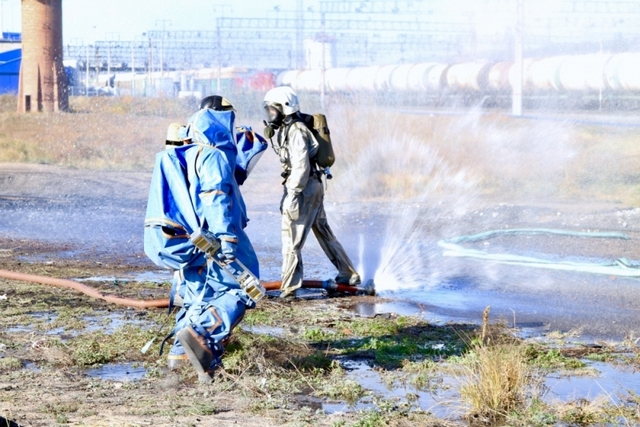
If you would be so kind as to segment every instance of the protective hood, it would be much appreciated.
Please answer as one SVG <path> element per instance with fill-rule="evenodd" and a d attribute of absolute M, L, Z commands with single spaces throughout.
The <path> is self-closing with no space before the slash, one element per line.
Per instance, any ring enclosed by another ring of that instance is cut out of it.
<path fill-rule="evenodd" d="M 257 163 L 268 146 L 266 140 L 260 135 L 254 132 L 250 126 L 238 127 L 237 138 L 237 150 L 236 165 L 234 173 L 236 181 L 239 186 L 243 184 Z"/>
<path fill-rule="evenodd" d="M 196 249 L 189 239 L 189 235 L 202 226 L 202 221 L 197 215 L 186 174 L 187 170 L 187 162 L 184 156 L 186 150 L 184 146 L 178 149 L 166 150 L 157 154 L 151 182 L 145 220 L 144 243 L 144 250 L 148 257 L 158 266 L 176 269 L 180 269 L 190 265 L 205 265 L 205 256 Z"/>
<path fill-rule="evenodd" d="M 236 154 L 237 154 L 234 123 L 236 114 L 232 111 L 216 111 L 208 108 L 197 111 L 188 121 L 187 139 L 191 139 L 193 143 L 200 145 L 212 146 L 222 151 L 227 159 L 233 170 L 236 164 Z"/>

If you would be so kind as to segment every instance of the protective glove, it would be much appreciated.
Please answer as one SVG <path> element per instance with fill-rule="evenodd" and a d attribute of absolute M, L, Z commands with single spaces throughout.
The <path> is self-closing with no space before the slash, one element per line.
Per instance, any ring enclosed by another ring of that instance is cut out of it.
<path fill-rule="evenodd" d="M 222 261 L 229 262 L 236 260 L 236 254 L 237 244 L 235 243 L 224 240 L 220 240 L 221 248 L 220 252 L 219 257 Z"/>
<path fill-rule="evenodd" d="M 295 193 L 291 192 L 287 194 L 283 203 L 283 210 L 289 217 L 293 221 L 299 220 L 299 201 L 300 195 Z"/>

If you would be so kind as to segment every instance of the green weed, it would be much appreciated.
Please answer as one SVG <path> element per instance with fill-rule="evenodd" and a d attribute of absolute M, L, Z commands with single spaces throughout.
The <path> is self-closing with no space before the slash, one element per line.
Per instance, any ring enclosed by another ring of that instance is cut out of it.
<path fill-rule="evenodd" d="M 586 367 L 585 363 L 577 359 L 565 357 L 558 349 L 548 349 L 534 345 L 530 345 L 526 347 L 525 354 L 529 362 L 538 367 L 546 369 L 580 369 Z"/>

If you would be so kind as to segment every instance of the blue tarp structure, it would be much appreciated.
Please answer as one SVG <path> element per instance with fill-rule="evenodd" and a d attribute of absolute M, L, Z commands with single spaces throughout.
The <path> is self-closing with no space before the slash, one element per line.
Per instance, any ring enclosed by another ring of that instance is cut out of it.
<path fill-rule="evenodd" d="M 0 54 L 0 94 L 17 94 L 18 92 L 21 57 L 21 49 L 15 49 L 1 53 Z"/>

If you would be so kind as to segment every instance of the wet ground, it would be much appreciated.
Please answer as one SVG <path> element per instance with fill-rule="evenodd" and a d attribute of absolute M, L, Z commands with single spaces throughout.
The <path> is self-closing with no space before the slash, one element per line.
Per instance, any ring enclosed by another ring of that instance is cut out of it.
<path fill-rule="evenodd" d="M 522 337 L 546 339 L 553 332 L 578 346 L 607 341 L 636 342 L 640 329 L 640 281 L 615 275 L 570 272 L 501 264 L 484 260 L 443 256 L 438 240 L 490 230 L 521 228 L 548 228 L 578 231 L 607 231 L 624 233 L 629 239 L 556 236 L 504 236 L 464 245 L 493 254 L 517 254 L 555 261 L 606 262 L 625 257 L 633 264 L 640 260 L 638 220 L 640 209 L 624 209 L 614 204 L 502 201 L 473 199 L 460 210 L 449 209 L 453 203 L 445 198 L 402 203 L 384 202 L 333 203 L 331 183 L 325 205 L 334 230 L 366 279 L 375 278 L 379 298 L 345 298 L 338 303 L 359 317 L 391 317 L 395 314 L 421 316 L 431 324 L 444 325 L 450 322 L 479 324 L 488 305 L 492 321 L 498 319 Z M 5 165 L 0 165 L 0 255 L 20 253 L 24 262 L 34 261 L 45 265 L 76 261 L 85 266 L 98 265 L 95 277 L 68 279 L 120 286 L 128 281 L 167 282 L 170 274 L 152 264 L 143 253 L 142 234 L 150 172 L 90 171 L 70 170 L 41 165 Z M 257 170 L 243 190 L 251 220 L 247 231 L 260 258 L 262 280 L 278 280 L 280 265 L 279 211 L 280 189 L 278 177 L 267 170 Z M 437 377 L 433 390 L 418 391 L 401 383 L 388 388 L 386 378 L 362 361 L 345 359 L 340 362 L 347 372 L 346 380 L 357 381 L 362 387 L 386 398 L 412 404 L 442 419 L 459 416 L 453 377 Z M 638 373 L 623 366 L 585 360 L 590 374 L 577 376 L 555 373 L 545 378 L 544 400 L 614 399 L 621 389 L 640 394 Z M 134 362 L 99 365 L 83 373 L 84 382 L 99 379 L 117 389 L 137 387 L 154 373 Z M 353 403 L 302 395 L 294 396 L 299 406 L 331 414 L 375 408 L 376 404 L 370 396 Z M 333 268 L 311 236 L 304 251 L 306 278 L 323 279 L 334 276 Z M 125 324 L 140 324 L 138 317 L 97 311 L 81 318 L 86 333 L 100 328 L 107 333 Z M 240 326 L 251 333 L 287 338 L 287 328 Z M 33 325 L 24 324 L 4 332 L 27 335 L 35 331 Z M 32 313 L 34 325 L 57 321 L 48 314 Z M 304 291 L 304 299 L 323 298 L 320 291 Z M 43 336 L 63 334 L 59 328 L 49 328 Z M 24 368 L 35 376 L 40 368 L 35 363 Z"/>
<path fill-rule="evenodd" d="M 584 340 L 620 340 L 640 334 L 640 282 L 632 278 L 505 265 L 477 259 L 444 257 L 437 240 L 496 229 L 545 227 L 577 231 L 613 231 L 625 233 L 630 239 L 600 239 L 557 236 L 506 236 L 468 245 L 492 253 L 510 253 L 554 260 L 576 260 L 595 263 L 611 261 L 623 257 L 632 261 L 640 259 L 638 220 L 640 209 L 624 209 L 614 204 L 552 202 L 536 203 L 477 200 L 454 214 L 447 207 L 449 201 L 435 199 L 403 204 L 378 202 L 345 204 L 332 203 L 330 183 L 326 205 L 330 222 L 339 238 L 366 278 L 376 277 L 378 294 L 394 302 L 355 309 L 370 313 L 390 311 L 402 314 L 420 314 L 435 321 L 457 320 L 479 322 L 485 306 L 491 306 L 491 315 L 517 327 L 525 327 L 533 335 L 554 331 L 580 331 Z M 92 171 L 70 170 L 44 165 L 2 164 L 0 168 L 0 237 L 5 242 L 2 250 L 11 250 L 44 242 L 55 250 L 38 252 L 39 261 L 53 261 L 57 259 L 88 259 L 97 262 L 117 262 L 144 270 L 151 279 L 166 280 L 169 276 L 150 262 L 143 253 L 142 234 L 150 172 Z M 265 170 L 256 170 L 242 190 L 249 208 L 250 223 L 247 230 L 260 259 L 262 280 L 278 280 L 280 265 L 279 213 L 280 187 L 278 177 Z M 325 279 L 336 274 L 311 236 L 304 251 L 306 278 Z M 384 252 L 390 248 L 393 252 L 391 258 Z"/>

